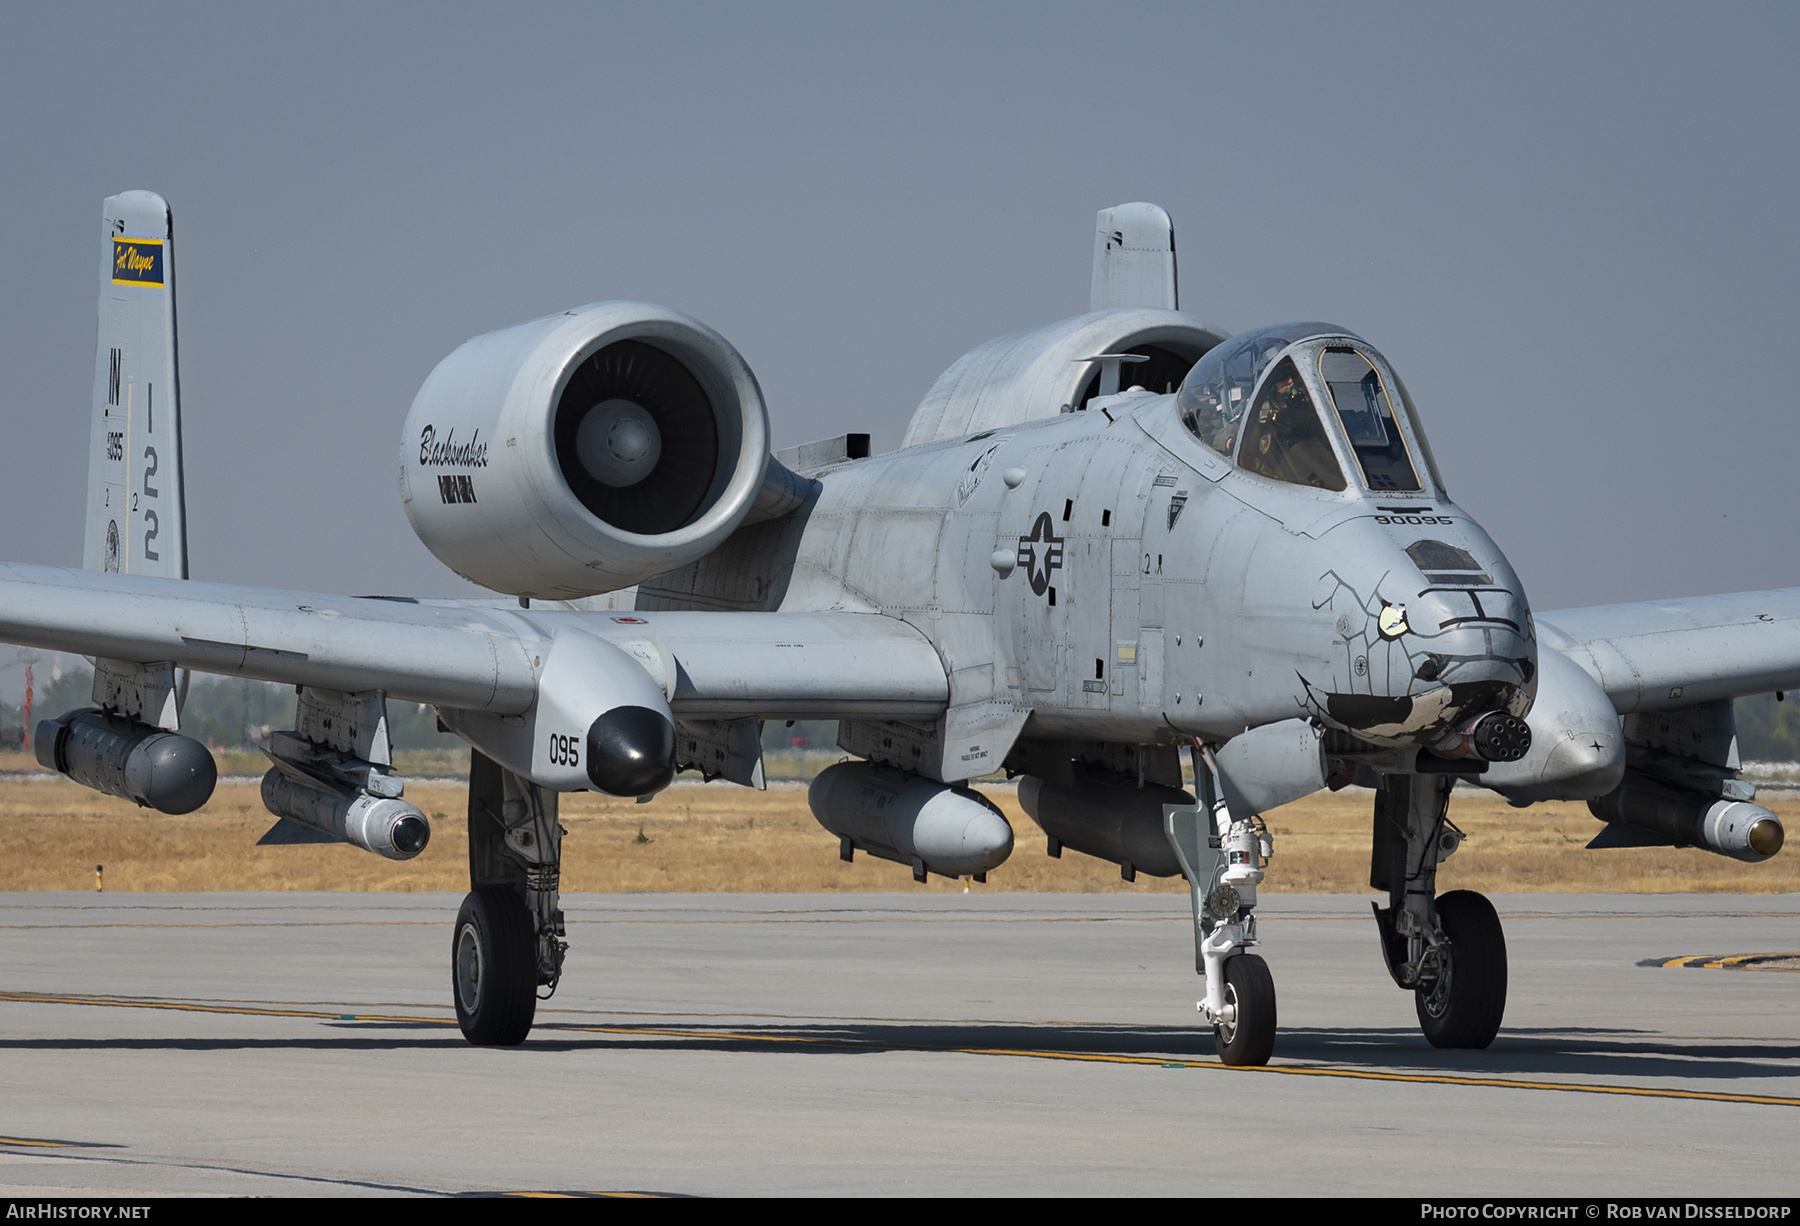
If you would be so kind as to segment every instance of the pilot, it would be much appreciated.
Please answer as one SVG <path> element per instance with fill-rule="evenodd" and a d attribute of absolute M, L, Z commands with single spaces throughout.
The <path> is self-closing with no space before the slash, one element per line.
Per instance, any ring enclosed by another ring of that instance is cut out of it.
<path fill-rule="evenodd" d="M 1327 489 L 1342 489 L 1345 485 L 1329 446 L 1324 440 L 1314 405 L 1292 364 L 1284 362 L 1271 380 L 1258 405 L 1254 453 L 1247 467 L 1275 479 Z"/>
<path fill-rule="evenodd" d="M 1294 424 L 1303 412 L 1311 407 L 1292 364 L 1284 364 L 1265 389 L 1256 414 L 1258 430 L 1254 445 L 1256 453 L 1255 469 L 1269 475 L 1289 479 L 1285 472 L 1286 453 L 1295 433 Z"/>

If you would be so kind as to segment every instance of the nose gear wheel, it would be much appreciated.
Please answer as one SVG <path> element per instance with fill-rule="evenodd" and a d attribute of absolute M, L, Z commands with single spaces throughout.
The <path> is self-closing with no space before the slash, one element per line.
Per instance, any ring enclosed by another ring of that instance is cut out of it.
<path fill-rule="evenodd" d="M 1277 1027 L 1276 996 L 1272 977 L 1265 961 L 1257 954 L 1238 954 L 1225 962 L 1225 997 L 1230 1021 L 1222 1021 L 1214 1027 L 1215 1048 L 1222 1062 L 1231 1066 L 1262 1066 L 1271 1058 Z"/>

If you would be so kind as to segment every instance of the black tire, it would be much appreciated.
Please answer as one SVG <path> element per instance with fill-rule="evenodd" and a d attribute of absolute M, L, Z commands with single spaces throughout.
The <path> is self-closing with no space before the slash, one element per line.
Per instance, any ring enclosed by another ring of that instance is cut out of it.
<path fill-rule="evenodd" d="M 452 945 L 452 994 L 460 1029 L 471 1043 L 483 1046 L 509 1046 L 523 1043 L 531 1028 L 536 1004 L 536 952 L 531 917 L 516 893 L 506 887 L 482 886 L 467 895 L 457 916 Z"/>
<path fill-rule="evenodd" d="M 1492 1043 L 1503 1020 L 1508 986 L 1507 954 L 1502 925 L 1493 906 L 1485 896 L 1471 891 L 1454 891 L 1436 899 L 1439 920 L 1448 944 L 1436 981 L 1415 990 L 1415 1005 L 1423 1034 L 1434 1047 L 1448 1049 L 1484 1049 Z"/>
<path fill-rule="evenodd" d="M 1271 1057 L 1277 1028 L 1276 995 L 1272 977 L 1264 960 L 1255 954 L 1239 954 L 1228 959 L 1224 967 L 1226 1001 L 1236 1006 L 1236 1020 L 1230 1028 L 1220 1025 L 1214 1027 L 1215 1048 L 1222 1062 L 1230 1066 L 1264 1066 Z"/>

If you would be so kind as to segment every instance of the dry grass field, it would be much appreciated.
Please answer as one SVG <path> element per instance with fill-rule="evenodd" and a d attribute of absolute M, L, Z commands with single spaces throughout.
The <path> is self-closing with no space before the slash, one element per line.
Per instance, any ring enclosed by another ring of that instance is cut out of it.
<path fill-rule="evenodd" d="M 210 804 L 193 816 L 169 817 L 103 797 L 57 777 L 40 774 L 0 778 L 0 891 L 94 889 L 96 864 L 103 864 L 107 891 L 346 890 L 466 890 L 465 792 L 461 784 L 414 782 L 406 795 L 432 818 L 434 833 L 428 850 L 411 863 L 393 863 L 346 845 L 256 847 L 271 822 L 254 782 L 222 782 Z M 964 883 L 936 879 L 919 887 L 905 867 L 859 854 L 854 865 L 839 861 L 836 842 L 809 814 L 802 785 L 775 785 L 763 794 L 724 784 L 680 784 L 644 805 L 586 794 L 564 797 L 564 889 L 575 892 L 964 890 Z M 1582 804 L 1556 804 L 1515 811 L 1488 793 L 1464 790 L 1454 799 L 1452 818 L 1470 837 L 1439 874 L 1442 887 L 1488 891 L 1781 892 L 1800 890 L 1800 857 L 1791 851 L 1764 865 L 1745 865 L 1696 850 L 1648 849 L 1588 852 L 1582 846 L 1599 828 Z M 1366 893 L 1371 793 L 1352 791 L 1312 798 L 1268 813 L 1277 853 L 1268 867 L 1267 891 Z M 987 789 L 1014 823 L 1015 854 L 974 891 L 1181 892 L 1180 880 L 1121 881 L 1115 866 L 1071 852 L 1054 861 L 1045 855 L 1045 837 L 1020 810 L 1013 788 Z M 1800 800 L 1763 797 L 1790 824 L 1800 823 Z"/>

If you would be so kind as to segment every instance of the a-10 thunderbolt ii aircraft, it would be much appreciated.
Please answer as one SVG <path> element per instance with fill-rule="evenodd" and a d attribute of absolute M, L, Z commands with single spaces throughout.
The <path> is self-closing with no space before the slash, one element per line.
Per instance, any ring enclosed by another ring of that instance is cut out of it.
<path fill-rule="evenodd" d="M 1276 1037 L 1275 988 L 1256 947 L 1256 886 L 1272 846 L 1260 813 L 1326 786 L 1373 786 L 1371 886 L 1388 894 L 1372 933 L 1432 1044 L 1482 1048 L 1494 1038 L 1506 1003 L 1506 944 L 1493 907 L 1477 893 L 1435 893 L 1436 867 L 1460 841 L 1448 811 L 1456 780 L 1488 786 L 1517 803 L 1584 798 L 1602 822 L 1594 846 L 1674 844 L 1757 862 L 1780 849 L 1783 827 L 1738 778 L 1731 698 L 1800 686 L 1800 589 L 1534 614 L 1503 552 L 1445 490 L 1405 384 L 1373 344 L 1333 323 L 1290 323 L 1230 336 L 1178 310 L 1172 225 L 1155 205 L 1125 204 L 1098 214 L 1091 312 L 974 348 L 930 387 L 898 451 L 874 456 L 858 433 L 772 456 L 763 394 L 738 351 L 705 324 L 655 305 L 598 302 L 472 339 L 442 360 L 418 393 L 400 433 L 398 489 L 416 534 L 450 568 L 498 594 L 488 601 L 345 598 L 187 581 L 170 217 L 160 196 L 132 191 L 106 201 L 84 570 L 0 565 L 0 639 L 95 658 L 94 704 L 37 726 L 41 761 L 83 784 L 170 813 L 203 805 L 216 777 L 207 749 L 176 734 L 186 669 L 297 685 L 296 727 L 271 735 L 263 796 L 277 820 L 264 842 L 343 840 L 395 860 L 418 854 L 430 831 L 390 764 L 385 700 L 427 702 L 473 749 L 468 811 L 471 887 L 453 929 L 452 994 L 463 1032 L 476 1044 L 518 1044 L 563 965 L 558 795 L 580 790 L 649 798 L 685 769 L 759 788 L 761 720 L 835 718 L 849 755 L 811 785 L 811 808 L 849 860 L 858 850 L 927 873 L 984 878 L 1013 850 L 1010 825 L 968 782 L 1004 769 L 1050 845 L 1190 882 L 1203 1015 L 1227 1064 L 1266 1062 Z M 1183 790 L 1185 748 L 1199 796 Z"/>

